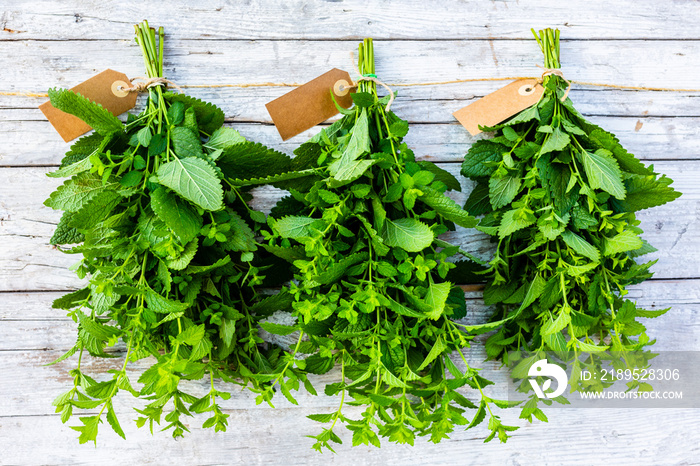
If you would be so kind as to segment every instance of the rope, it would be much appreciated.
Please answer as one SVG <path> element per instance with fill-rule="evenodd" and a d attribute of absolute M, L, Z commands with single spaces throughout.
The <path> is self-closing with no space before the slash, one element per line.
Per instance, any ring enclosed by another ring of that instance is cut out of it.
<path fill-rule="evenodd" d="M 512 81 L 526 79 L 542 79 L 530 76 L 512 76 L 510 77 L 476 78 L 458 79 L 442 81 L 403 83 L 385 83 L 386 86 L 395 87 L 412 87 L 457 84 L 461 83 L 478 82 L 503 81 Z M 569 83 L 583 86 L 625 90 L 654 91 L 652 92 L 700 92 L 699 88 L 673 88 L 642 86 L 623 85 L 593 82 L 573 80 L 570 80 Z M 274 82 L 262 82 L 260 83 L 220 84 L 184 85 L 179 85 L 178 88 L 237 88 L 260 87 L 298 87 L 304 84 L 296 83 Z M 40 98 L 44 97 L 48 97 L 48 93 L 0 91 L 0 96 L 14 96 Z"/>
<path fill-rule="evenodd" d="M 560 99 L 563 103 L 566 99 L 573 84 L 565 78 L 562 71 L 560 69 L 552 68 L 545 68 L 539 65 L 536 65 L 544 70 L 541 76 L 538 80 L 538 84 L 542 84 L 545 77 L 551 75 L 558 76 L 568 84 L 567 88 L 564 94 Z"/>
<path fill-rule="evenodd" d="M 162 86 L 166 87 L 169 85 L 176 89 L 180 92 L 182 92 L 181 87 L 169 80 L 165 78 L 159 77 L 150 78 L 142 77 L 135 77 L 130 80 L 132 87 L 126 88 L 121 88 L 120 90 L 131 92 L 144 92 L 149 89 L 156 86 Z M 134 82 L 138 80 L 140 82 Z"/>

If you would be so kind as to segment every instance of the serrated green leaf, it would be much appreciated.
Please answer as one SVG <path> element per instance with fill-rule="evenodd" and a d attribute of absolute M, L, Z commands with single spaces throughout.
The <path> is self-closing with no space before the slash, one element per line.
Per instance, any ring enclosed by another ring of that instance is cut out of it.
<path fill-rule="evenodd" d="M 193 207 L 170 191 L 162 187 L 160 187 L 151 193 L 151 206 L 154 212 L 167 227 L 171 229 L 182 243 L 186 244 L 197 236 L 202 226 L 202 218 Z"/>
<path fill-rule="evenodd" d="M 535 220 L 535 216 L 530 212 L 524 211 L 521 209 L 514 209 L 504 213 L 498 231 L 499 238 L 504 238 L 515 232 L 534 224 Z"/>
<path fill-rule="evenodd" d="M 275 221 L 273 228 L 279 235 L 285 238 L 299 239 L 300 238 L 310 236 L 310 229 L 314 224 L 318 224 L 319 220 L 313 218 L 297 216 L 288 216 Z"/>
<path fill-rule="evenodd" d="M 171 130 L 170 134 L 173 150 L 178 158 L 197 157 L 202 158 L 203 156 L 202 144 L 198 137 L 189 129 L 182 127 L 176 127 Z"/>
<path fill-rule="evenodd" d="M 191 305 L 179 301 L 166 298 L 160 295 L 148 287 L 145 293 L 145 299 L 149 309 L 153 310 L 154 312 L 164 314 L 182 312 L 189 308 Z"/>
<path fill-rule="evenodd" d="M 643 245 L 642 239 L 630 230 L 625 230 L 621 233 L 611 238 L 605 238 L 603 252 L 605 256 L 610 256 L 621 252 L 625 252 L 641 248 Z"/>
<path fill-rule="evenodd" d="M 597 248 L 596 248 L 580 236 L 567 229 L 561 236 L 565 243 L 576 252 L 596 262 L 600 262 L 600 254 Z"/>
<path fill-rule="evenodd" d="M 84 235 L 74 227 L 68 226 L 72 221 L 73 212 L 64 212 L 50 240 L 50 244 L 55 245 L 62 245 L 79 243 L 84 240 Z"/>
<path fill-rule="evenodd" d="M 478 221 L 463 209 L 455 202 L 442 193 L 428 186 L 420 186 L 420 190 L 424 193 L 419 197 L 422 201 L 445 218 L 465 228 L 472 228 L 476 226 Z"/>
<path fill-rule="evenodd" d="M 49 89 L 48 94 L 52 105 L 56 108 L 79 118 L 101 135 L 108 135 L 114 133 L 119 133 L 123 131 L 123 126 L 120 120 L 107 110 L 97 103 L 93 102 L 81 95 L 67 89 Z"/>
<path fill-rule="evenodd" d="M 222 208 L 223 190 L 221 183 L 213 169 L 206 161 L 196 158 L 186 158 L 184 159 L 177 159 L 160 166 L 157 172 L 159 183 L 171 189 L 184 198 L 206 210 L 215 211 Z"/>
<path fill-rule="evenodd" d="M 88 203 L 94 196 L 103 191 L 116 188 L 117 183 L 111 182 L 103 183 L 102 178 L 95 173 L 91 173 L 83 172 L 66 181 L 54 191 L 44 203 L 47 206 L 57 210 L 62 210 L 70 212 L 75 212 Z"/>
<path fill-rule="evenodd" d="M 509 176 L 501 178 L 491 178 L 489 181 L 489 191 L 490 203 L 494 209 L 498 209 L 512 202 L 520 189 L 521 183 L 521 179 L 517 177 Z"/>
<path fill-rule="evenodd" d="M 417 370 L 420 371 L 424 369 L 431 363 L 440 356 L 448 349 L 447 346 L 443 340 L 442 337 L 438 337 L 436 341 L 431 348 L 431 349 L 426 357 L 418 368 Z"/>
<path fill-rule="evenodd" d="M 497 162 L 501 161 L 503 152 L 508 152 L 509 150 L 506 146 L 487 140 L 479 140 L 471 146 L 462 165 L 461 171 L 462 175 L 472 178 L 490 176 L 496 168 L 486 163 L 488 162 Z"/>
<path fill-rule="evenodd" d="M 612 156 L 610 152 L 604 149 L 598 149 L 595 153 L 584 151 L 578 154 L 583 164 L 590 186 L 595 189 L 602 189 L 618 199 L 624 199 L 626 192 L 622 180 L 622 174 L 616 161 Z"/>
<path fill-rule="evenodd" d="M 382 236 L 386 245 L 392 247 L 399 247 L 409 252 L 418 252 L 430 246 L 434 239 L 434 234 L 429 226 L 415 219 L 409 218 L 400 218 L 402 219 L 392 220 L 386 219 L 384 230 Z"/>

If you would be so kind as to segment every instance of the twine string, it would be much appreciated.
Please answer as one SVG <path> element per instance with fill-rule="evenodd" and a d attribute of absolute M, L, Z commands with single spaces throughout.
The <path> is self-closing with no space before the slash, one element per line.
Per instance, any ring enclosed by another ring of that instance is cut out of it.
<path fill-rule="evenodd" d="M 572 86 L 572 82 L 565 78 L 561 69 L 553 68 L 545 68 L 540 65 L 536 65 L 540 68 L 544 70 L 541 76 L 538 80 L 538 84 L 542 84 L 546 76 L 552 75 L 557 76 L 567 83 L 567 88 L 564 94 L 560 99 L 563 103 L 566 99 Z"/>
<path fill-rule="evenodd" d="M 513 81 L 527 79 L 540 79 L 543 77 L 523 76 L 510 76 L 506 77 L 470 78 L 439 81 L 417 82 L 389 83 L 381 83 L 382 85 L 394 87 L 410 87 L 444 85 L 477 82 Z M 582 86 L 626 90 L 661 92 L 676 92 L 695 93 L 700 92 L 700 88 L 673 88 L 646 86 L 623 85 L 573 80 L 567 80 L 568 83 L 575 84 Z M 172 81 L 166 80 L 162 84 L 169 84 L 178 90 L 190 88 L 201 88 L 205 89 L 224 88 L 276 87 L 300 87 L 304 83 L 274 82 L 240 83 L 222 84 L 204 84 L 176 85 Z M 0 91 L 0 96 L 13 96 L 39 98 L 49 97 L 47 93 L 26 92 L 14 91 Z"/>
<path fill-rule="evenodd" d="M 157 86 L 172 87 L 182 93 L 182 87 L 165 78 L 161 77 L 148 78 L 144 77 L 135 77 L 129 80 L 133 86 L 125 88 L 120 88 L 120 90 L 131 92 L 144 92 L 151 88 Z"/>
<path fill-rule="evenodd" d="M 352 85 L 348 86 L 340 86 L 338 90 L 342 91 L 348 88 L 357 88 L 359 82 L 366 81 L 370 81 L 382 86 L 389 92 L 390 97 L 387 103 L 386 108 L 387 111 L 390 111 L 391 106 L 395 98 L 395 94 L 391 88 L 385 83 L 379 80 L 375 74 L 367 74 L 358 78 L 354 81 Z"/>

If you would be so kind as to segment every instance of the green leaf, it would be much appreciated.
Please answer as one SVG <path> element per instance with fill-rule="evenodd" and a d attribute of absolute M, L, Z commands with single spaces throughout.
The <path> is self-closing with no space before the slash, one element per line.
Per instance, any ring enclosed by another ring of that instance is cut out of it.
<path fill-rule="evenodd" d="M 594 125 L 588 124 L 589 128 L 596 128 L 587 136 L 591 141 L 602 148 L 611 152 L 619 164 L 621 169 L 627 172 L 642 175 L 651 175 L 653 172 L 626 150 L 622 146 L 614 135 Z"/>
<path fill-rule="evenodd" d="M 84 158 L 84 159 L 77 161 L 71 165 L 63 166 L 59 169 L 53 172 L 47 173 L 48 177 L 56 178 L 65 177 L 70 177 L 88 170 L 92 167 L 92 164 L 89 157 Z"/>
<path fill-rule="evenodd" d="M 157 172 L 159 183 L 170 188 L 184 198 L 206 210 L 215 211 L 222 208 L 223 190 L 221 183 L 213 169 L 206 161 L 196 158 L 186 158 L 184 159 L 177 159 L 160 166 Z"/>
<path fill-rule="evenodd" d="M 544 290 L 546 285 L 546 281 L 538 273 L 528 286 L 526 291 L 525 297 L 518 310 L 517 313 L 519 313 L 530 305 L 541 296 Z"/>
<path fill-rule="evenodd" d="M 309 373 L 316 374 L 322 374 L 326 373 L 332 369 L 334 364 L 334 359 L 331 357 L 323 357 L 317 354 L 315 354 L 310 356 L 304 360 L 305 364 L 305 371 Z"/>
<path fill-rule="evenodd" d="M 369 254 L 366 252 L 361 252 L 350 255 L 331 265 L 320 273 L 314 276 L 306 286 L 316 286 L 316 284 L 325 285 L 332 284 L 341 278 L 347 270 L 349 268 L 353 265 L 365 261 L 369 258 Z"/>
<path fill-rule="evenodd" d="M 70 212 L 75 212 L 85 205 L 96 195 L 100 192 L 110 189 L 114 189 L 118 184 L 113 182 L 103 183 L 102 178 L 95 173 L 91 173 L 83 172 L 66 181 L 54 191 L 44 203 L 47 206 L 57 210 L 62 210 Z"/>
<path fill-rule="evenodd" d="M 152 138 L 152 134 L 149 126 L 144 127 L 136 133 L 137 139 L 139 144 L 144 147 L 148 147 L 150 144 Z"/>
<path fill-rule="evenodd" d="M 676 191 L 670 187 L 672 180 L 664 175 L 657 179 L 656 176 L 648 176 L 635 175 L 626 177 L 625 181 L 626 197 L 622 200 L 613 200 L 612 203 L 616 211 L 621 212 L 633 212 L 661 205 L 674 200 L 681 196 L 681 193 Z"/>
<path fill-rule="evenodd" d="M 496 168 L 490 165 L 486 162 L 500 162 L 502 159 L 502 153 L 510 151 L 507 147 L 497 143 L 487 140 L 479 140 L 471 146 L 462 165 L 461 172 L 463 176 L 472 178 L 490 176 Z"/>
<path fill-rule="evenodd" d="M 202 325 L 193 326 L 188 328 L 182 332 L 177 335 L 176 340 L 177 342 L 188 345 L 193 346 L 197 345 L 205 336 L 205 327 L 202 323 Z"/>
<path fill-rule="evenodd" d="M 610 152 L 604 149 L 599 149 L 594 153 L 584 151 L 578 154 L 583 164 L 590 186 L 595 189 L 602 189 L 618 199 L 625 199 L 625 189 L 622 180 L 622 174 L 616 161 Z"/>
<path fill-rule="evenodd" d="M 498 231 L 499 238 L 503 239 L 515 232 L 534 224 L 535 220 L 535 216 L 532 212 L 521 209 L 514 209 L 504 213 Z"/>
<path fill-rule="evenodd" d="M 170 136 L 174 152 L 179 158 L 196 157 L 202 158 L 203 156 L 202 145 L 198 137 L 189 129 L 182 127 L 175 127 L 170 131 Z"/>
<path fill-rule="evenodd" d="M 491 178 L 489 181 L 489 189 L 490 203 L 494 209 L 498 209 L 512 202 L 519 191 L 521 184 L 521 180 L 519 177 L 508 176 L 501 178 Z"/>
<path fill-rule="evenodd" d="M 392 247 L 399 247 L 409 252 L 418 252 L 430 246 L 434 239 L 434 234 L 429 226 L 415 219 L 409 218 L 402 218 L 395 220 L 386 219 L 384 229 L 382 236 L 386 245 Z"/>
<path fill-rule="evenodd" d="M 164 314 L 182 312 L 189 308 L 189 304 L 163 297 L 148 287 L 145 294 L 145 299 L 149 309 L 153 310 L 154 312 Z"/>
<path fill-rule="evenodd" d="M 173 102 L 182 102 L 187 107 L 192 107 L 195 112 L 197 122 L 200 128 L 204 133 L 211 134 L 223 125 L 225 116 L 223 111 L 213 104 L 187 95 L 182 93 L 167 93 L 165 96 L 168 101 Z"/>
<path fill-rule="evenodd" d="M 92 441 L 96 443 L 96 438 L 98 430 L 98 426 L 100 421 L 98 416 L 84 416 L 79 418 L 83 425 L 84 426 L 71 426 L 71 429 L 75 430 L 80 433 L 79 439 L 79 443 L 82 444 Z"/>
<path fill-rule="evenodd" d="M 81 289 L 67 294 L 53 301 L 52 306 L 53 309 L 60 309 L 69 310 L 75 307 L 79 304 L 84 301 L 89 297 L 90 293 L 90 287 L 86 287 Z"/>
<path fill-rule="evenodd" d="M 417 370 L 420 371 L 424 369 L 432 362 L 444 353 L 448 348 L 444 341 L 442 337 L 438 337 L 428 354 L 421 364 Z"/>
<path fill-rule="evenodd" d="M 423 202 L 445 218 L 465 228 L 472 228 L 476 226 L 478 221 L 464 210 L 454 201 L 442 193 L 428 186 L 420 186 L 419 189 L 424 193 L 419 197 Z"/>
<path fill-rule="evenodd" d="M 312 225 L 319 223 L 319 219 L 297 216 L 288 216 L 275 221 L 272 228 L 283 238 L 288 238 L 297 239 L 310 236 L 310 229 Z"/>
<path fill-rule="evenodd" d="M 577 350 L 581 351 L 591 353 L 603 352 L 610 348 L 606 345 L 600 345 L 602 346 L 586 343 L 575 338 Z"/>
<path fill-rule="evenodd" d="M 329 171 L 334 180 L 341 183 L 337 183 L 331 182 L 331 185 L 335 187 L 342 185 L 355 180 L 360 177 L 366 172 L 368 168 L 375 164 L 377 160 L 354 160 L 341 165 L 333 165 L 338 162 L 335 162 L 329 166 Z"/>
<path fill-rule="evenodd" d="M 160 187 L 151 193 L 151 206 L 156 215 L 168 226 L 184 245 L 196 237 L 202 227 L 202 218 L 193 207 L 165 188 Z"/>
<path fill-rule="evenodd" d="M 217 160 L 217 164 L 228 179 L 251 179 L 264 178 L 284 173 L 298 171 L 294 165 L 293 160 L 287 155 L 258 143 L 244 141 L 234 144 L 227 145 L 222 141 L 213 140 L 217 147 L 221 145 L 223 153 Z M 208 147 L 212 143 L 211 139 L 207 144 Z"/>
<path fill-rule="evenodd" d="M 596 262 L 600 262 L 600 255 L 598 249 L 596 248 L 580 236 L 567 229 L 561 236 L 565 243 L 575 251 L 580 254 Z"/>
<path fill-rule="evenodd" d="M 205 144 L 205 147 L 215 150 L 220 149 L 225 152 L 237 145 L 247 142 L 245 138 L 237 131 L 231 128 L 221 127 L 213 133 Z"/>
<path fill-rule="evenodd" d="M 550 152 L 555 151 L 561 151 L 570 144 L 570 139 L 569 135 L 558 127 L 555 127 L 551 134 L 547 135 L 546 139 L 540 151 L 540 155 Z"/>
<path fill-rule="evenodd" d="M 124 439 L 127 439 L 121 427 L 114 411 L 110 401 L 106 417 L 108 422 L 112 428 L 114 432 Z"/>
<path fill-rule="evenodd" d="M 492 211 L 489 196 L 489 186 L 484 182 L 479 182 L 470 194 L 464 206 L 464 210 L 465 210 L 472 215 L 476 216 L 486 214 Z"/>
<path fill-rule="evenodd" d="M 295 331 L 299 331 L 297 327 L 279 324 L 272 322 L 262 321 L 258 323 L 262 329 L 272 334 L 285 336 L 295 332 Z"/>
<path fill-rule="evenodd" d="M 79 243 L 84 240 L 84 235 L 75 228 L 68 225 L 72 222 L 73 212 L 64 212 L 50 240 L 50 244 L 55 245 L 62 245 Z"/>
<path fill-rule="evenodd" d="M 630 230 L 624 230 L 623 232 L 611 238 L 605 238 L 603 252 L 605 256 L 610 256 L 619 253 L 638 249 L 643 246 L 643 241 L 639 236 Z"/>
<path fill-rule="evenodd" d="M 400 303 L 388 296 L 387 297 L 389 304 L 389 308 L 394 312 L 400 315 L 407 317 L 415 318 L 420 319 L 424 319 L 428 316 L 423 313 L 415 311 Z"/>
<path fill-rule="evenodd" d="M 551 320 L 546 321 L 542 327 L 540 332 L 542 336 L 551 335 L 557 333 L 566 328 L 571 321 L 571 317 L 567 309 L 569 308 L 562 308 L 559 314 L 555 320 Z"/>
<path fill-rule="evenodd" d="M 295 171 L 268 176 L 260 178 L 232 179 L 226 180 L 230 185 L 236 187 L 244 186 L 265 185 L 269 184 L 281 188 L 280 183 L 292 180 L 302 179 L 312 177 L 317 175 L 316 170 L 307 170 L 303 171 Z"/>
<path fill-rule="evenodd" d="M 112 190 L 102 190 L 92 196 L 88 202 L 83 204 L 82 207 L 75 212 L 70 217 L 69 226 L 81 230 L 91 229 L 101 222 L 108 218 L 113 210 L 121 202 L 122 198 L 120 194 Z"/>
<path fill-rule="evenodd" d="M 448 282 L 444 282 L 439 284 L 431 283 L 425 296 L 424 301 L 430 308 L 431 310 L 426 316 L 433 320 L 436 320 L 444 314 L 446 304 L 452 284 Z"/>
<path fill-rule="evenodd" d="M 669 308 L 658 310 L 651 311 L 638 308 L 636 308 L 635 314 L 637 317 L 648 318 L 653 318 L 658 317 L 664 314 L 670 310 L 672 308 Z"/>
<path fill-rule="evenodd" d="M 449 172 L 439 167 L 435 163 L 428 161 L 420 161 L 416 163 L 421 167 L 421 169 L 431 172 L 435 176 L 434 180 L 443 183 L 450 190 L 457 191 L 461 191 L 461 185 L 457 178 Z"/>
<path fill-rule="evenodd" d="M 107 110 L 100 105 L 91 101 L 83 96 L 66 89 L 49 89 L 48 94 L 53 106 L 62 111 L 73 115 L 79 118 L 101 135 L 108 135 L 114 133 L 121 133 L 123 130 L 123 126 L 120 120 Z"/>
<path fill-rule="evenodd" d="M 183 252 L 176 258 L 171 258 L 166 261 L 167 266 L 171 269 L 178 270 L 182 270 L 186 268 L 194 257 L 197 251 L 198 247 L 198 241 L 195 239 L 186 244 Z"/>

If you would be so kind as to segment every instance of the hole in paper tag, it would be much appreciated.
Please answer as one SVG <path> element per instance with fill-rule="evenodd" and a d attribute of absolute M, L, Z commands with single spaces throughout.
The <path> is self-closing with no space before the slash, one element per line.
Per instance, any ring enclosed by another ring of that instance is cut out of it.
<path fill-rule="evenodd" d="M 116 96 L 121 98 L 126 97 L 129 93 L 129 91 L 124 90 L 131 87 L 131 86 L 125 82 L 120 80 L 118 80 L 113 83 L 111 87 L 112 93 Z"/>
<path fill-rule="evenodd" d="M 125 74 L 108 69 L 71 88 L 70 90 L 98 103 L 115 115 L 119 115 L 131 109 L 135 106 L 138 92 L 125 92 L 123 89 L 130 87 L 129 79 Z M 77 117 L 57 109 L 48 101 L 39 106 L 39 108 L 66 143 L 93 129 Z"/>
<path fill-rule="evenodd" d="M 265 105 L 282 139 L 286 140 L 318 124 L 339 113 L 331 96 L 332 91 L 335 95 L 335 99 L 342 108 L 350 108 L 353 102 L 350 93 L 352 79 L 347 72 L 335 68 Z"/>
<path fill-rule="evenodd" d="M 514 81 L 502 88 L 453 113 L 455 117 L 473 136 L 482 133 L 478 126 L 494 126 L 513 116 L 538 102 L 544 91 L 538 80 L 533 78 Z"/>

